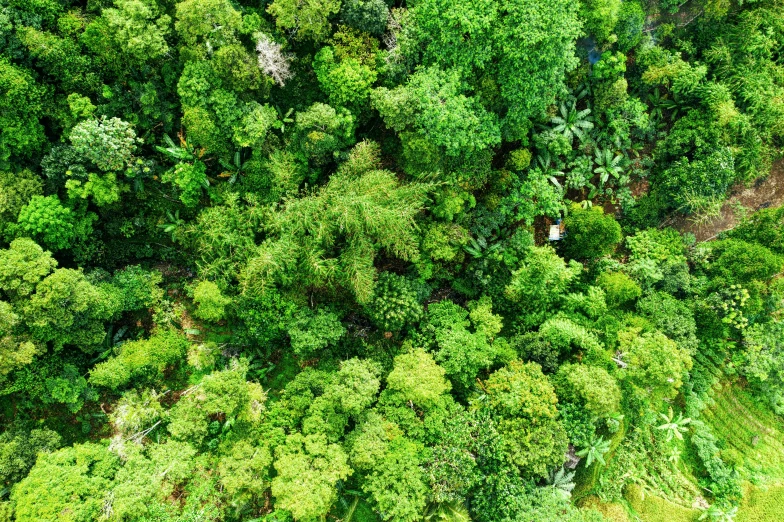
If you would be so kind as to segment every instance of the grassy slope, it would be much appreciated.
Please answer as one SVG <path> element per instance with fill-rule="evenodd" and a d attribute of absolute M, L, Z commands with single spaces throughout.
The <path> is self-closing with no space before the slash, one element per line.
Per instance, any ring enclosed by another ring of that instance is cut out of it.
<path fill-rule="evenodd" d="M 737 463 L 740 473 L 747 482 L 744 487 L 744 499 L 734 522 L 784 522 L 784 419 L 774 414 L 765 406 L 757 402 L 749 391 L 735 384 L 726 383 L 716 393 L 714 402 L 703 413 L 703 420 L 711 425 L 714 433 L 727 444 L 722 450 L 722 457 Z M 637 487 L 630 487 L 623 503 L 604 503 L 594 496 L 586 497 L 580 504 L 600 511 L 612 522 L 690 522 L 698 520 L 701 511 L 690 509 L 649 493 L 645 494 Z M 595 479 L 593 474 L 583 471 L 578 487 L 582 486 L 587 493 Z M 688 464 L 689 456 L 685 452 L 682 464 Z"/>

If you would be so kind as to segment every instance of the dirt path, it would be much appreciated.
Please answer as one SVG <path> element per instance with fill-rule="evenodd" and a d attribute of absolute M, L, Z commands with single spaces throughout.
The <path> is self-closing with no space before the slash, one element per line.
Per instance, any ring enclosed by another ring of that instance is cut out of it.
<path fill-rule="evenodd" d="M 746 212 L 750 213 L 763 208 L 781 206 L 784 202 L 784 158 L 773 163 L 770 175 L 763 180 L 758 180 L 752 187 L 738 186 L 732 190 L 731 195 L 722 207 L 720 215 L 706 223 L 698 224 L 686 217 L 677 217 L 669 225 L 683 233 L 688 232 L 694 234 L 698 242 L 714 239 L 721 232 L 734 228 L 742 218 L 743 211 L 737 212 L 741 208 L 746 209 Z"/>

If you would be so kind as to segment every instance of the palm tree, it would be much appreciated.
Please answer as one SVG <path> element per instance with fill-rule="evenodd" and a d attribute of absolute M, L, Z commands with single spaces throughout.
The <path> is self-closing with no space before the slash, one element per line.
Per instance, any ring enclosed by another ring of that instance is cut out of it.
<path fill-rule="evenodd" d="M 576 453 L 578 456 L 586 458 L 586 467 L 589 467 L 595 460 L 605 466 L 604 455 L 610 450 L 610 441 L 606 440 L 601 436 L 593 439 L 587 447 Z"/>
<path fill-rule="evenodd" d="M 623 158 L 623 156 L 619 154 L 615 154 L 609 149 L 597 149 L 596 152 L 595 161 L 598 166 L 594 169 L 594 173 L 600 174 L 600 182 L 602 185 L 607 182 L 610 177 L 617 179 L 620 177 L 623 172 L 623 168 L 620 164 Z"/>
<path fill-rule="evenodd" d="M 578 111 L 574 101 L 569 108 L 565 103 L 560 105 L 560 116 L 556 116 L 551 118 L 550 122 L 555 124 L 554 131 L 561 133 L 571 141 L 576 136 L 582 143 L 586 136 L 586 132 L 594 127 L 589 115 L 592 111 L 588 108 Z"/>
<path fill-rule="evenodd" d="M 691 418 L 683 418 L 682 413 L 679 413 L 678 418 L 674 420 L 674 414 L 671 406 L 668 415 L 660 414 L 665 423 L 657 427 L 658 430 L 666 430 L 667 436 L 666 440 L 670 441 L 674 436 L 680 440 L 683 440 L 683 433 L 687 432 L 688 428 L 686 426 L 691 422 Z"/>

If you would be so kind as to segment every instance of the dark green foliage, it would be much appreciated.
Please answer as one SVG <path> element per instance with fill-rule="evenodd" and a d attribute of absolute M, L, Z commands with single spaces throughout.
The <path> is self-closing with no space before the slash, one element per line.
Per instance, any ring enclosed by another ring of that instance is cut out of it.
<path fill-rule="evenodd" d="M 398 332 L 402 330 L 407 326 L 415 324 L 422 316 L 423 308 L 421 304 L 423 285 L 411 280 L 392 273 L 383 273 L 376 284 L 373 297 L 367 306 L 367 312 L 372 321 L 383 331 Z"/>
<path fill-rule="evenodd" d="M 621 3 L 618 13 L 618 20 L 614 30 L 618 37 L 618 47 L 623 52 L 627 52 L 637 45 L 641 39 L 645 21 L 645 12 L 640 4 L 635 1 L 627 1 Z"/>
<path fill-rule="evenodd" d="M 24 478 L 35 463 L 39 453 L 50 453 L 58 449 L 62 443 L 61 437 L 55 432 L 45 428 L 28 429 L 23 425 L 13 425 L 0 436 L 0 480 L 7 488 Z"/>
<path fill-rule="evenodd" d="M 349 0 L 343 2 L 341 8 L 340 15 L 342 22 L 349 26 L 369 33 L 375 35 L 380 35 L 385 31 L 389 14 L 389 10 L 384 0 Z"/>

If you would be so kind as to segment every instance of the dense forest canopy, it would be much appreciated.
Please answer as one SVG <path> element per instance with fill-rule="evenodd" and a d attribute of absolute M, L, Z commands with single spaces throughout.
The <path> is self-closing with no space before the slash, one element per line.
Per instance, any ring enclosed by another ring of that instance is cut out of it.
<path fill-rule="evenodd" d="M 784 5 L 778 0 L 0 0 L 0 521 L 508 522 L 775 522 L 784 519 L 784 187 Z"/>

